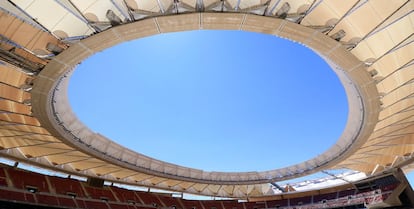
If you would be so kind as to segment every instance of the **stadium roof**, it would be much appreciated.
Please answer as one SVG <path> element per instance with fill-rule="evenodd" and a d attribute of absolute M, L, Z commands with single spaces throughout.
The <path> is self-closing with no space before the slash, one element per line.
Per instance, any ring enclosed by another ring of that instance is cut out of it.
<path fill-rule="evenodd" d="M 363 172 L 369 175 L 400 166 L 406 171 L 413 170 L 414 148 L 413 128 L 414 122 L 414 43 L 414 2 L 409 0 L 352 0 L 348 1 L 320 0 L 120 0 L 10 0 L 0 2 L 0 59 L 0 94 L 1 98 L 0 133 L 0 156 L 82 176 L 103 178 L 112 181 L 204 195 L 242 198 L 275 194 L 269 183 L 303 176 L 326 169 L 350 169 Z M 226 29 L 250 31 L 270 34 L 301 43 L 311 48 L 325 60 L 337 74 L 347 93 L 349 109 L 348 122 L 342 135 L 336 144 L 324 153 L 299 164 L 263 172 L 209 172 L 175 165 L 147 157 L 121 146 L 84 126 L 71 111 L 66 93 L 70 75 L 80 62 L 95 53 L 125 41 L 161 33 L 201 29 Z"/>

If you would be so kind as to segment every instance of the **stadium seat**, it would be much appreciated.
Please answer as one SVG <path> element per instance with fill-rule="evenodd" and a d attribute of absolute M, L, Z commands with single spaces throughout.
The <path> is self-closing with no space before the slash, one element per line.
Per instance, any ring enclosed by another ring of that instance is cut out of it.
<path fill-rule="evenodd" d="M 248 202 L 244 203 L 245 208 L 248 209 L 255 209 L 266 208 L 266 203 L 264 202 Z"/>
<path fill-rule="evenodd" d="M 276 208 L 286 206 L 288 205 L 288 203 L 287 199 L 284 199 L 280 200 L 273 200 L 267 201 L 267 207 L 270 208 Z"/>
<path fill-rule="evenodd" d="M 86 208 L 89 209 L 109 209 L 108 204 L 105 202 L 101 200 L 102 201 L 88 200 L 83 202 L 85 202 L 85 204 Z"/>
<path fill-rule="evenodd" d="M 223 206 L 224 206 L 225 209 L 244 209 L 242 204 L 240 204 L 236 201 L 230 200 L 225 200 L 221 201 Z"/>
<path fill-rule="evenodd" d="M 162 195 L 157 196 L 159 197 L 159 198 L 166 207 L 173 208 L 175 206 L 177 208 L 182 208 L 181 204 L 178 199 L 179 198 L 175 198 L 170 196 Z"/>
<path fill-rule="evenodd" d="M 50 176 L 48 178 L 51 184 L 52 188 L 54 188 L 57 194 L 67 195 L 69 194 L 73 195 L 77 197 L 86 197 L 86 196 L 83 191 L 81 184 L 78 180 L 66 178 L 62 178 Z"/>
<path fill-rule="evenodd" d="M 59 204 L 57 199 L 56 196 L 49 195 L 43 194 L 36 194 L 35 193 L 38 204 L 41 204 L 49 206 L 58 206 Z"/>
<path fill-rule="evenodd" d="M 301 205 L 305 205 L 310 204 L 312 203 L 311 196 L 307 196 L 309 197 L 302 197 L 290 199 L 290 205 L 296 205 L 294 206 Z"/>
<path fill-rule="evenodd" d="M 201 202 L 205 209 L 224 209 L 220 201 L 210 200 L 205 200 L 207 201 L 203 201 Z"/>
<path fill-rule="evenodd" d="M 7 188 L 8 184 L 6 178 L 7 178 L 4 170 L 1 166 L 0 169 L 0 186 L 6 186 Z"/>
<path fill-rule="evenodd" d="M 105 188 L 100 188 L 94 187 L 86 186 L 84 187 L 86 191 L 92 199 L 104 200 L 113 201 L 117 201 L 116 199 L 110 190 L 104 187 Z"/>
<path fill-rule="evenodd" d="M 116 203 L 110 202 L 112 203 L 108 203 L 109 207 L 112 209 L 135 209 L 137 208 L 133 205 L 129 205 L 125 203 Z"/>
<path fill-rule="evenodd" d="M 7 170 L 15 188 L 24 189 L 32 188 L 40 192 L 49 192 L 49 190 L 47 182 L 45 176 L 40 174 L 24 171 L 16 169 L 10 168 L 11 169 L 7 169 Z"/>
<path fill-rule="evenodd" d="M 136 192 L 137 196 L 138 195 L 145 205 L 158 206 L 162 206 L 162 204 L 158 198 L 157 198 L 155 194 L 146 192 Z"/>
<path fill-rule="evenodd" d="M 325 194 L 315 195 L 313 198 L 313 203 L 317 203 L 321 202 L 325 200 L 332 200 L 337 199 L 337 197 L 338 193 L 336 192 L 332 193 L 329 193 Z"/>
<path fill-rule="evenodd" d="M 200 202 L 201 201 L 195 200 L 185 200 L 181 201 L 183 206 L 184 206 L 185 209 L 201 209 L 203 208 Z"/>
<path fill-rule="evenodd" d="M 87 208 L 84 200 L 76 199 L 76 203 L 79 209 L 80 208 Z"/>
<path fill-rule="evenodd" d="M 57 197 L 58 203 L 59 201 L 59 206 L 67 208 L 77 208 L 77 206 L 75 202 L 74 198 L 68 197 L 70 198 L 61 197 Z"/>
<path fill-rule="evenodd" d="M 121 202 L 130 203 L 132 202 L 142 204 L 138 197 L 135 193 L 134 191 L 128 190 L 126 189 L 113 186 L 109 188 L 111 189 L 109 190 L 113 190 L 112 191 Z"/>

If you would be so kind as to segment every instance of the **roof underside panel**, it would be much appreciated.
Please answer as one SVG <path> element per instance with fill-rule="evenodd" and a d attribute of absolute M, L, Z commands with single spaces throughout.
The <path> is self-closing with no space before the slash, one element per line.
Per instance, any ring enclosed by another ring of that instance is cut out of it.
<path fill-rule="evenodd" d="M 68 10 L 63 7 L 57 1 L 51 0 L 34 0 L 30 1 L 20 0 L 12 0 L 16 5 L 23 10 L 34 19 L 50 32 L 61 38 L 65 38 L 69 37 L 78 36 L 90 35 L 93 31 L 91 29 L 86 23 L 82 21 Z M 48 8 L 47 12 L 42 11 L 44 8 Z"/>

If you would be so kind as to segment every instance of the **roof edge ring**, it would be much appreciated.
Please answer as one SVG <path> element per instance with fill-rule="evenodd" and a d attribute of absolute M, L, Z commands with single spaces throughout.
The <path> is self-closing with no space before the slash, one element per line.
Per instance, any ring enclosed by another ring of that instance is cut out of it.
<path fill-rule="evenodd" d="M 41 72 L 35 81 L 32 93 L 32 101 L 33 113 L 47 130 L 67 144 L 98 159 L 102 160 L 126 170 L 181 181 L 220 185 L 238 185 L 259 184 L 285 180 L 299 177 L 332 167 L 347 158 L 359 148 L 367 139 L 378 119 L 379 107 L 379 98 L 375 83 L 367 71 L 366 66 L 346 49 L 342 44 L 315 30 L 301 25 L 277 18 L 237 13 L 190 13 L 185 14 L 148 18 L 143 20 L 117 26 L 77 42 L 54 58 Z M 97 52 L 126 41 L 162 33 L 201 29 L 219 29 L 241 30 L 269 34 L 300 43 L 310 48 L 322 57 L 336 73 L 345 89 L 348 98 L 349 112 L 346 128 L 337 143 L 322 154 L 304 162 L 290 166 L 262 172 L 208 172 L 163 162 L 143 155 L 117 144 L 101 135 L 93 132 L 78 120 L 70 107 L 66 93 L 71 74 L 78 63 Z"/>

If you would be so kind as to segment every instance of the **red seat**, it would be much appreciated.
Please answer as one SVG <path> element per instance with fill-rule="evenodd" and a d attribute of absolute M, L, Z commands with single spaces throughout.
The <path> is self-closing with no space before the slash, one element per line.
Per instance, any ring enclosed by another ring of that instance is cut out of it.
<path fill-rule="evenodd" d="M 275 208 L 279 207 L 288 206 L 288 202 L 287 199 L 282 199 L 280 200 L 271 200 L 266 202 L 268 208 Z"/>
<path fill-rule="evenodd" d="M 315 195 L 313 198 L 313 203 L 318 203 L 324 200 L 332 200 L 337 198 L 337 192 L 333 192 L 335 193 L 331 193 L 325 194 Z"/>
<path fill-rule="evenodd" d="M 80 208 L 87 208 L 84 200 L 80 200 L 78 199 L 77 198 L 76 203 L 79 209 Z"/>
<path fill-rule="evenodd" d="M 86 197 L 86 196 L 83 191 L 81 184 L 78 180 L 73 179 L 56 177 L 52 176 L 50 176 L 48 177 L 52 187 L 55 188 L 56 193 L 58 194 L 67 195 L 68 193 L 72 193 L 76 195 L 76 197 Z"/>
<path fill-rule="evenodd" d="M 7 187 L 8 185 L 6 178 L 0 177 L 0 186 L 4 186 Z"/>
<path fill-rule="evenodd" d="M 135 209 L 134 205 L 129 205 L 125 203 L 121 204 L 122 203 L 109 203 L 109 207 L 112 209 Z"/>
<path fill-rule="evenodd" d="M 63 207 L 76 208 L 77 208 L 77 206 L 74 199 L 69 197 L 70 198 L 58 197 L 57 196 L 58 203 L 59 201 L 59 206 Z"/>
<path fill-rule="evenodd" d="M 7 171 L 13 183 L 14 187 L 21 189 L 25 189 L 28 187 L 34 187 L 40 192 L 44 192 L 48 193 L 49 192 L 48 185 L 46 179 L 44 175 L 31 172 L 21 171 L 23 170 L 14 169 L 10 168 L 12 169 L 7 169 Z"/>
<path fill-rule="evenodd" d="M 265 202 L 245 202 L 244 204 L 246 209 L 255 209 L 262 208 L 266 208 Z"/>
<path fill-rule="evenodd" d="M 5 173 L 4 168 L 0 167 L 0 186 L 5 186 L 7 187 L 8 185 L 6 180 L 7 178 Z"/>
<path fill-rule="evenodd" d="M 36 203 L 36 201 L 34 197 L 34 194 L 30 193 L 26 193 L 24 194 L 26 201 L 26 202 L 31 203 Z"/>
<path fill-rule="evenodd" d="M 0 167 L 0 178 L 6 178 L 6 177 L 5 173 L 4 168 Z"/>
<path fill-rule="evenodd" d="M 207 201 L 202 201 L 202 205 L 204 205 L 204 208 L 207 209 L 224 209 L 221 204 L 220 201 L 210 200 L 205 200 Z"/>
<path fill-rule="evenodd" d="M 356 191 L 355 189 L 348 189 L 350 190 L 345 190 L 339 191 L 338 196 L 338 198 L 344 197 L 348 196 L 353 195 L 357 192 Z"/>
<path fill-rule="evenodd" d="M 156 196 L 156 195 L 151 193 L 145 192 L 136 192 L 136 194 L 140 197 L 144 204 L 148 205 L 152 205 L 156 204 L 158 206 L 162 206 L 162 204 Z"/>
<path fill-rule="evenodd" d="M 221 201 L 225 209 L 244 209 L 243 205 L 238 203 L 237 201 L 229 200 L 223 200 L 225 201 Z"/>
<path fill-rule="evenodd" d="M 90 197 L 94 199 L 101 200 L 101 199 L 106 200 L 113 201 L 117 201 L 115 197 L 113 195 L 111 191 L 107 188 L 99 188 L 87 186 L 85 186 L 85 188 Z"/>
<path fill-rule="evenodd" d="M 99 201 L 94 201 L 90 200 L 86 201 L 86 200 L 84 201 L 87 209 L 109 209 L 107 204 L 105 202 Z"/>
<path fill-rule="evenodd" d="M 182 207 L 178 199 L 170 196 L 160 195 L 158 195 L 158 196 L 162 202 L 163 202 L 166 207 L 170 207 L 175 206 L 177 208 L 182 208 Z"/>
<path fill-rule="evenodd" d="M 312 203 L 311 196 L 306 196 L 308 197 L 301 197 L 290 199 L 290 204 L 291 206 L 304 205 Z"/>
<path fill-rule="evenodd" d="M 28 203 L 36 203 L 35 199 L 32 193 L 13 191 L 8 190 L 4 190 L 0 189 L 0 198 L 1 200 L 14 201 Z"/>
<path fill-rule="evenodd" d="M 40 204 L 51 206 L 59 206 L 59 204 L 57 198 L 54 196 L 42 194 L 36 194 L 36 197 L 39 205 Z"/>
<path fill-rule="evenodd" d="M 116 187 L 112 186 L 114 187 L 110 187 L 110 188 L 115 194 L 119 200 L 120 201 L 126 203 L 133 202 L 137 203 L 141 203 L 141 202 L 138 197 L 135 193 L 134 191 L 129 190 L 121 188 Z"/>
<path fill-rule="evenodd" d="M 203 208 L 201 204 L 200 205 L 200 201 L 196 200 L 183 200 L 181 201 L 185 209 L 201 209 Z"/>
<path fill-rule="evenodd" d="M 10 191 L 4 190 L 0 190 L 0 199 L 5 200 L 9 200 L 25 202 L 26 201 L 25 194 L 21 192 Z"/>

